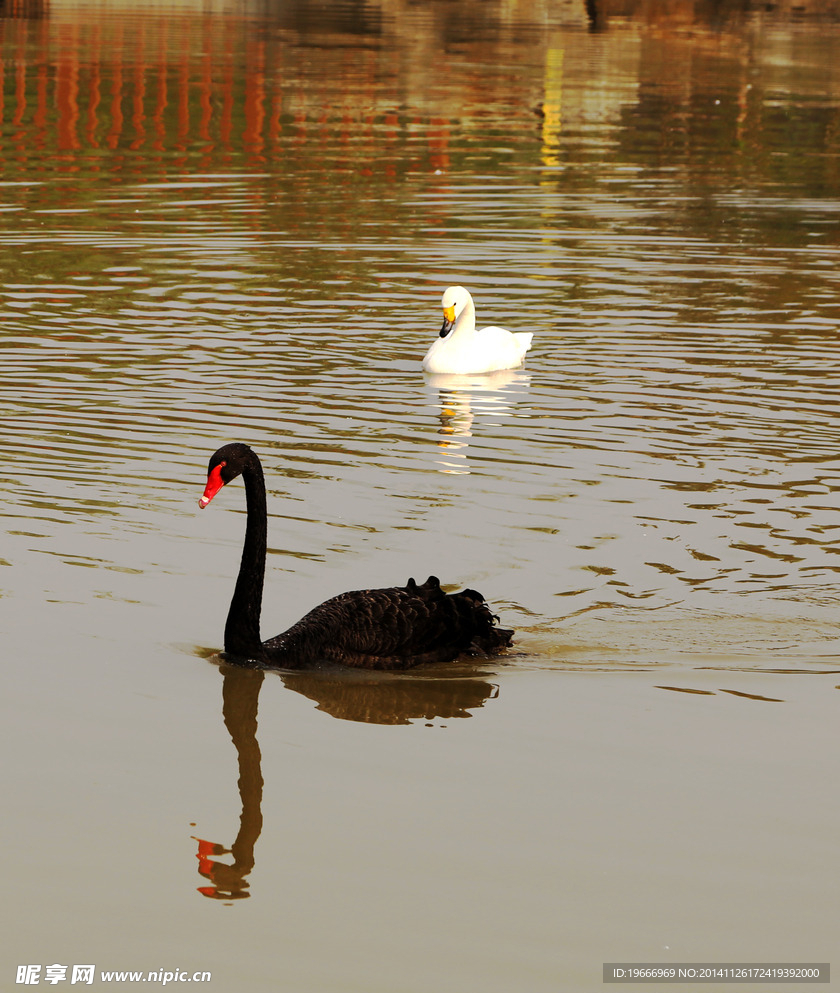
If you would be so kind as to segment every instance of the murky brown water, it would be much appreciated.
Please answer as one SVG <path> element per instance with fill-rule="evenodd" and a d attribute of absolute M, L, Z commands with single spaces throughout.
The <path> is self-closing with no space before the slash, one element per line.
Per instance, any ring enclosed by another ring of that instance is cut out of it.
<path fill-rule="evenodd" d="M 810 7 L 795 17 L 695 5 L 613 5 L 593 31 L 583 3 L 382 3 L 12 5 L 0 22 L 0 300 L 4 406 L 2 596 L 6 667 L 7 926 L 2 939 L 2 986 L 26 965 L 95 963 L 98 969 L 210 971 L 215 991 L 585 991 L 600 988 L 603 961 L 830 961 L 837 948 L 837 771 L 840 370 L 838 363 L 840 24 Z M 272 635 L 334 592 L 429 575 L 482 590 L 518 639 L 508 657 L 395 676 L 221 673 L 208 659 L 219 647 L 244 529 L 244 491 L 234 485 L 203 515 L 196 511 L 208 457 L 224 440 L 247 440 L 266 463 L 271 517 L 264 635 Z M 536 334 L 524 369 L 482 377 L 424 377 L 419 361 L 440 327 L 440 292 L 456 281 L 473 290 L 480 320 Z"/>

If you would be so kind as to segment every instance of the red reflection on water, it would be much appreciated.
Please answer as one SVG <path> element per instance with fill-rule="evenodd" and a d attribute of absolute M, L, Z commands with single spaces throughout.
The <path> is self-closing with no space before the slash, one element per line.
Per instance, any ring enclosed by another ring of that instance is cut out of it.
<path fill-rule="evenodd" d="M 76 131 L 79 115 L 78 101 L 79 91 L 79 26 L 63 24 L 59 31 L 59 53 L 56 69 L 56 103 L 58 111 L 58 147 L 59 151 L 79 149 L 80 145 Z M 45 66 L 37 66 L 39 77 Z"/>
<path fill-rule="evenodd" d="M 0 16 L 0 127 L 5 124 L 0 157 L 27 163 L 34 152 L 55 154 L 33 168 L 75 169 L 77 155 L 99 150 L 166 154 L 168 168 L 191 159 L 191 164 L 217 168 L 232 154 L 244 157 L 245 164 L 259 168 L 286 149 L 300 148 L 313 157 L 309 169 L 356 177 L 376 174 L 396 176 L 395 159 L 387 149 L 409 139 L 417 148 L 417 130 L 428 129 L 425 166 L 432 170 L 449 168 L 449 117 L 401 120 L 389 99 L 381 109 L 383 64 L 377 52 L 336 54 L 338 34 L 326 28 L 324 48 L 287 30 L 266 30 L 262 23 L 230 11 L 179 13 L 164 8 L 142 11 L 73 7 L 67 4 L 40 20 Z M 110 157 L 107 168 L 132 167 L 146 175 L 149 160 Z M 105 165 L 92 155 L 87 165 L 98 170 Z M 330 162 L 324 150 L 338 146 Z"/>

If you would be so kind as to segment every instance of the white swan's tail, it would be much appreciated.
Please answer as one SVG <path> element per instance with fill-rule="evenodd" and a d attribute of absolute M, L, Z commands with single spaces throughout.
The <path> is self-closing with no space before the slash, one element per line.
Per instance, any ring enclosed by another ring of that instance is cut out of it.
<path fill-rule="evenodd" d="M 521 354 L 524 355 L 531 347 L 533 336 L 533 332 L 518 332 L 513 334 L 513 336 L 516 340 L 521 350 Z"/>

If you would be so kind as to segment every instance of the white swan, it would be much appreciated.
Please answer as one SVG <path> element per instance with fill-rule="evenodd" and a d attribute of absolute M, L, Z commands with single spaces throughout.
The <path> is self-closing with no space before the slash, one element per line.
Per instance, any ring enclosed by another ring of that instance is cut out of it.
<path fill-rule="evenodd" d="M 512 333 L 506 329 L 490 326 L 477 331 L 475 325 L 475 309 L 471 294 L 463 286 L 450 286 L 444 293 L 442 299 L 444 319 L 439 338 L 431 345 L 422 362 L 423 370 L 432 373 L 468 374 L 491 372 L 514 368 L 522 364 L 526 351 L 530 348 L 533 334 L 529 332 Z"/>

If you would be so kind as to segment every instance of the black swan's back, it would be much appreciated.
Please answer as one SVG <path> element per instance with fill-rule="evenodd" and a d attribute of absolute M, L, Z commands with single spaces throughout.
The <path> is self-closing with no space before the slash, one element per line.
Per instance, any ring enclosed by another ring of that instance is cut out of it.
<path fill-rule="evenodd" d="M 286 632 L 263 643 L 265 661 L 291 668 L 310 666 L 324 661 L 371 669 L 404 669 L 425 663 L 450 661 L 465 653 L 493 654 L 509 646 L 513 632 L 499 626 L 481 594 L 468 589 L 450 595 L 443 591 L 437 578 L 432 576 L 421 586 L 412 579 L 403 587 L 346 592 L 317 606 Z"/>

